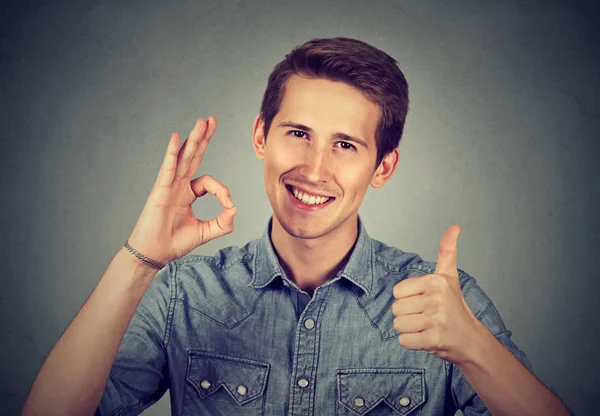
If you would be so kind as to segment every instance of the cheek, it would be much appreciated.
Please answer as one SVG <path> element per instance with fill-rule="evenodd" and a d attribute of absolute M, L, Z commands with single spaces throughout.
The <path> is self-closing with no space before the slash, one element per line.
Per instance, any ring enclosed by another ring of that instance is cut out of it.
<path fill-rule="evenodd" d="M 281 174 L 290 170 L 294 165 L 299 155 L 298 149 L 296 149 L 292 146 L 285 146 L 275 142 L 273 142 L 271 146 L 267 146 L 265 162 L 265 170 L 268 170 L 270 175 Z"/>
<path fill-rule="evenodd" d="M 342 188 L 344 189 L 344 193 L 353 200 L 357 200 L 361 201 L 365 194 L 372 176 L 372 171 L 363 169 L 351 164 L 346 164 L 342 169 L 338 177 Z"/>

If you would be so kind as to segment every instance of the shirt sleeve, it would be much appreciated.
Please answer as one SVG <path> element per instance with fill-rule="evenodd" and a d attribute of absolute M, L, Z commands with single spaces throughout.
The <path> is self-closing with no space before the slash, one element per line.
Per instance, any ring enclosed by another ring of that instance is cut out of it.
<path fill-rule="evenodd" d="M 166 345 L 168 344 L 169 312 L 173 295 L 171 291 L 175 285 L 170 284 L 172 263 L 168 263 L 155 277 L 148 288 L 136 310 L 119 347 L 109 375 L 105 389 L 95 415 L 137 415 L 160 399 L 168 388 Z"/>
<path fill-rule="evenodd" d="M 465 300 L 477 318 L 489 329 L 499 342 L 509 350 L 529 371 L 533 373 L 532 365 L 524 352 L 511 340 L 512 332 L 507 329 L 499 313 L 491 300 L 479 286 L 473 277 L 459 269 L 460 282 Z M 452 394 L 456 407 L 462 411 L 465 416 L 486 415 L 492 415 L 459 368 L 449 362 L 449 368 Z M 552 392 L 558 396 L 557 392 L 551 385 L 544 383 Z M 571 414 L 573 413 L 569 407 Z"/>

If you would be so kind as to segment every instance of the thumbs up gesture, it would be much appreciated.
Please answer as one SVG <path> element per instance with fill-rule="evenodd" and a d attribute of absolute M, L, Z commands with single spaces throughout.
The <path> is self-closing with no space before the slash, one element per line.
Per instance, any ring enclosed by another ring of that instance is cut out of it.
<path fill-rule="evenodd" d="M 423 350 L 438 357 L 457 364 L 467 361 L 475 338 L 484 327 L 473 314 L 464 299 L 460 285 L 457 264 L 457 241 L 460 230 L 459 225 L 453 225 L 446 232 L 441 241 L 437 265 L 433 274 L 404 279 L 393 287 L 393 296 L 397 299 L 392 306 L 394 317 L 394 327 L 399 333 L 399 343 L 408 350 Z"/>

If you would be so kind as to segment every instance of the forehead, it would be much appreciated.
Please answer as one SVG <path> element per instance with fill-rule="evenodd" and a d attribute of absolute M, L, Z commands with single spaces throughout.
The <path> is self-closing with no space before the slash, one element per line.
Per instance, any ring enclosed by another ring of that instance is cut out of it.
<path fill-rule="evenodd" d="M 358 136 L 369 142 L 375 142 L 375 132 L 380 112 L 379 106 L 370 100 L 359 90 L 345 83 L 318 78 L 310 78 L 293 74 L 288 80 L 278 114 L 275 119 L 295 122 L 309 126 L 318 133 L 342 132 L 354 136 Z"/>

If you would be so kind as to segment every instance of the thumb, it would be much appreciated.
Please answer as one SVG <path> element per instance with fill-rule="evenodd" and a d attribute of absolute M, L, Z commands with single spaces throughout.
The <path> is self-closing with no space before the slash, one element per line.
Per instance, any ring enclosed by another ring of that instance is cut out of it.
<path fill-rule="evenodd" d="M 440 245 L 438 260 L 435 271 L 436 274 L 448 275 L 449 276 L 454 276 L 458 275 L 457 266 L 457 240 L 461 230 L 458 225 L 454 225 L 449 227 L 442 238 Z"/>

